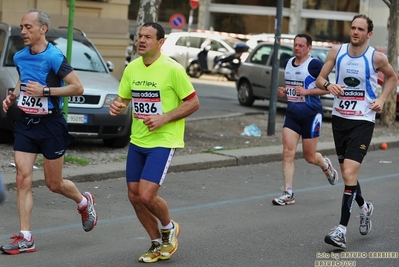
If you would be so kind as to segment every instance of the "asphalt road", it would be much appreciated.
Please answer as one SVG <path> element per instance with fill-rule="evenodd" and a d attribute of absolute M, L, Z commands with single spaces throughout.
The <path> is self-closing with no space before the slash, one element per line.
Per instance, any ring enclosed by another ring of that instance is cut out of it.
<path fill-rule="evenodd" d="M 259 112 L 268 112 L 269 101 L 257 100 L 254 103 L 252 107 L 246 107 L 239 104 L 237 97 L 237 91 L 234 82 L 228 81 L 223 77 L 207 75 L 204 75 L 197 79 L 191 77 L 191 79 L 200 100 L 201 108 L 187 119 L 194 119 L 218 116 L 223 116 L 240 113 L 240 114 Z M 278 103 L 276 107 L 284 107 L 284 104 Z"/>
<path fill-rule="evenodd" d="M 168 174 L 160 193 L 168 202 L 173 219 L 180 223 L 182 228 L 179 240 L 179 251 L 169 260 L 156 263 L 157 266 L 240 267 L 253 266 L 286 267 L 331 266 L 332 258 L 339 258 L 340 266 L 377 267 L 399 267 L 398 251 L 399 243 L 397 225 L 399 218 L 399 207 L 397 203 L 399 187 L 399 148 L 369 152 L 362 166 L 360 176 L 363 195 L 374 204 L 373 229 L 366 237 L 358 233 L 358 207 L 354 208 L 348 231 L 346 251 L 339 250 L 324 243 L 324 236 L 338 223 L 343 185 L 341 180 L 332 188 L 319 168 L 309 165 L 302 159 L 296 161 L 296 176 L 294 180 L 294 188 L 297 203 L 292 206 L 273 206 L 270 200 L 279 196 L 282 183 L 281 162 Z M 37 252 L 12 256 L 0 254 L 0 266 L 60 267 L 69 266 L 143 266 L 136 259 L 150 247 L 148 237 L 138 221 L 126 195 L 126 187 L 124 178 L 77 184 L 80 190 L 93 192 L 96 197 L 96 208 L 99 215 L 98 225 L 92 232 L 86 233 L 82 230 L 79 216 L 72 202 L 41 187 L 33 189 L 35 205 L 32 220 L 33 232 L 36 242 Z M 9 242 L 8 238 L 18 230 L 18 219 L 15 203 L 15 192 L 10 192 L 8 201 L 0 207 L 0 244 Z M 333 164 L 337 164 L 335 156 L 331 156 Z M 342 252 L 354 252 L 349 255 Z"/>

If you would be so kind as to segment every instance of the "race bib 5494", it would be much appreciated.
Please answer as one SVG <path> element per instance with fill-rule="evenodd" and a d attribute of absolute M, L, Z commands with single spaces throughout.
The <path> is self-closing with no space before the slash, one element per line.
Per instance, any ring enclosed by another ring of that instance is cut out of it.
<path fill-rule="evenodd" d="M 48 114 L 48 98 L 46 97 L 34 97 L 27 95 L 26 90 L 26 86 L 25 84 L 21 84 L 20 89 L 20 94 L 17 105 L 23 111 L 27 114 L 34 114 L 43 115 Z"/>

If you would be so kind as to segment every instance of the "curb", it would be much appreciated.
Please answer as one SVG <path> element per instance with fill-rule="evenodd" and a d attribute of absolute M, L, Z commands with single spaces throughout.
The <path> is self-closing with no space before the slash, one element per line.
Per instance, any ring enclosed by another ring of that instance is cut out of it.
<path fill-rule="evenodd" d="M 203 153 L 190 155 L 178 156 L 174 157 L 168 172 L 185 172 L 245 165 L 273 162 L 282 160 L 282 145 L 250 148 L 229 150 L 222 150 L 211 153 Z M 98 165 L 90 165 L 77 168 L 63 168 L 63 174 L 64 178 L 76 182 L 89 182 L 98 181 L 121 178 L 125 176 L 125 162 L 115 162 L 113 163 Z M 380 147 L 383 142 L 387 143 L 389 148 L 399 147 L 399 136 L 383 137 L 373 138 L 370 144 L 368 151 L 373 151 L 380 150 Z M 317 151 L 325 155 L 335 155 L 335 148 L 333 142 L 319 142 Z M 32 187 L 45 186 L 44 176 L 43 171 L 40 169 L 34 172 L 34 177 L 32 183 Z M 15 177 L 15 173 L 7 173 L 3 175 L 3 179 L 8 189 L 16 188 Z M 302 148 L 299 144 L 295 158 L 298 159 L 303 157 Z"/>

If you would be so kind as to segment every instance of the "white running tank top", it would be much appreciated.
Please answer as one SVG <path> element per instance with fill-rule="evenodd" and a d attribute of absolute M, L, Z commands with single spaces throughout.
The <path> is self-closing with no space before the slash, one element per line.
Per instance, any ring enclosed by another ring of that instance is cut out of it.
<path fill-rule="evenodd" d="M 306 102 L 305 97 L 301 95 L 297 95 L 294 88 L 298 86 L 304 87 L 306 89 L 312 88 L 316 88 L 316 79 L 311 77 L 308 70 L 310 61 L 314 58 L 310 57 L 304 62 L 301 65 L 294 67 L 291 61 L 295 60 L 295 57 L 291 57 L 287 62 L 285 70 L 285 76 L 286 92 L 287 100 L 290 102 Z"/>
<path fill-rule="evenodd" d="M 370 101 L 377 98 L 376 93 L 378 74 L 374 67 L 373 60 L 375 49 L 369 46 L 362 55 L 355 57 L 350 56 L 348 52 L 348 42 L 340 47 L 336 57 L 336 84 L 345 85 L 344 94 L 334 98 L 334 105 L 332 114 L 343 118 L 357 120 L 364 120 L 372 122 L 375 122 L 376 112 L 369 109 Z"/>

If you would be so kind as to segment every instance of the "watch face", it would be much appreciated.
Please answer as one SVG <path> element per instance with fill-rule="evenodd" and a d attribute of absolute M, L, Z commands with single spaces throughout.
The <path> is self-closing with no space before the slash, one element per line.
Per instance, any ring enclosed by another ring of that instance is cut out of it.
<path fill-rule="evenodd" d="M 50 94 L 50 88 L 46 86 L 46 87 L 43 88 L 43 95 L 45 96 L 49 96 Z"/>

